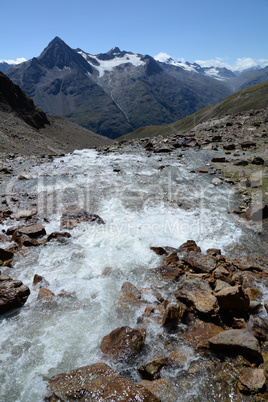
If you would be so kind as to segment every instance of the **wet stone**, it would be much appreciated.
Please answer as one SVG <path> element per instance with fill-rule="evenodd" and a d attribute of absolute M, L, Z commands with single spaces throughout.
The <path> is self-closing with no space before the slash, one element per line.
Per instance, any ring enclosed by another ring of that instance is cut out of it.
<path fill-rule="evenodd" d="M 125 326 L 114 330 L 103 338 L 101 344 L 101 350 L 103 355 L 114 360 L 131 360 L 136 357 L 139 352 L 143 349 L 146 335 L 145 329 L 133 329 L 127 326 Z"/>
<path fill-rule="evenodd" d="M 142 385 L 136 384 L 121 376 L 114 370 L 104 363 L 97 363 L 90 366 L 85 366 L 72 371 L 68 374 L 59 374 L 51 378 L 48 385 L 48 394 L 45 400 L 52 402 L 61 401 L 68 402 L 72 400 L 90 401 L 94 402 L 105 401 L 120 401 L 125 402 L 132 401 L 155 402 L 160 402 L 160 399 L 158 398 Z"/>

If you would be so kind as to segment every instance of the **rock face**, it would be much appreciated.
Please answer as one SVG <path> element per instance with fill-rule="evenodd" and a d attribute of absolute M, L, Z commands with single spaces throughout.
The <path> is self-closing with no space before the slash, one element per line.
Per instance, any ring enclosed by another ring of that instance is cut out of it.
<path fill-rule="evenodd" d="M 50 379 L 48 387 L 48 395 L 46 400 L 51 402 L 62 401 L 66 402 L 71 400 L 90 401 L 94 402 L 115 401 L 129 402 L 134 401 L 155 402 L 159 402 L 161 401 L 148 390 L 142 386 L 134 383 L 121 376 L 114 370 L 104 363 L 99 363 L 89 366 L 85 366 L 72 371 L 68 374 L 60 374 L 55 376 Z"/>
<path fill-rule="evenodd" d="M 241 355 L 245 357 L 251 361 L 259 363 L 263 361 L 258 341 L 249 331 L 242 329 L 233 329 L 224 331 L 218 334 L 209 340 L 210 348 L 216 352 L 219 352 L 225 354 Z"/>
<path fill-rule="evenodd" d="M 101 343 L 101 350 L 103 354 L 107 357 L 115 360 L 132 359 L 143 349 L 146 333 L 145 329 L 133 329 L 127 326 L 113 330 L 110 334 L 109 334 L 104 337 Z"/>
<path fill-rule="evenodd" d="M 218 313 L 219 309 L 218 303 L 216 298 L 213 294 L 212 290 L 209 284 L 204 280 L 200 278 L 182 278 L 179 283 L 178 288 L 176 294 L 176 298 L 184 303 L 189 306 L 194 306 L 200 315 L 210 316 L 214 315 Z"/>
<path fill-rule="evenodd" d="M 76 206 L 71 206 L 66 209 L 66 211 L 62 214 L 61 221 L 61 229 L 65 228 L 66 229 L 72 229 L 80 223 L 83 222 L 95 223 L 100 224 L 104 224 L 104 222 L 101 217 L 95 214 L 91 214 L 86 211 L 78 209 Z"/>
<path fill-rule="evenodd" d="M 32 100 L 21 90 L 19 86 L 15 85 L 7 76 L 0 72 L 0 108 L 5 111 L 12 111 L 16 113 L 28 124 L 37 129 L 44 127 L 46 124 L 50 124 L 48 120 L 46 115 L 40 109 L 36 108 Z"/>
<path fill-rule="evenodd" d="M 30 291 L 28 287 L 24 285 L 21 281 L 17 280 L 13 280 L 13 279 L 6 275 L 0 275 L 0 314 L 5 313 L 13 309 L 20 307 L 24 305 L 30 293 Z"/>

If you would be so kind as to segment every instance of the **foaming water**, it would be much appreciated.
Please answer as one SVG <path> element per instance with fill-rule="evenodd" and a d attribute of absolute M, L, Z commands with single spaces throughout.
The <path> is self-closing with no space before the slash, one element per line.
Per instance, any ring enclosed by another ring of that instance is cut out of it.
<path fill-rule="evenodd" d="M 233 216 L 227 213 L 233 201 L 233 194 L 229 187 L 213 188 L 207 178 L 190 173 L 191 166 L 180 162 L 169 156 L 164 156 L 161 162 L 166 167 L 159 169 L 158 157 L 139 153 L 99 155 L 95 150 L 79 151 L 32 170 L 33 179 L 26 184 L 28 192 L 38 193 L 37 201 L 39 214 L 49 218 L 46 228 L 48 233 L 60 229 L 60 217 L 67 205 L 75 204 L 91 213 L 99 214 L 106 225 L 89 225 L 84 223 L 70 231 L 72 237 L 62 243 L 54 241 L 30 251 L 18 260 L 12 272 L 4 271 L 31 288 L 31 294 L 24 308 L 2 319 L 0 337 L 2 345 L 0 359 L 3 369 L 0 375 L 0 394 L 5 402 L 31 402 L 42 401 L 46 387 L 46 381 L 53 375 L 100 361 L 100 344 L 102 337 L 117 327 L 124 325 L 137 326 L 138 310 L 127 318 L 118 313 L 116 306 L 119 291 L 124 281 L 129 281 L 139 288 L 149 287 L 155 280 L 148 275 L 148 270 L 160 264 L 160 258 L 150 250 L 150 246 L 165 246 L 178 247 L 189 238 L 195 240 L 203 251 L 211 247 L 226 249 L 239 240 L 242 233 Z M 47 279 L 49 289 L 59 297 L 48 305 L 37 299 L 38 291 L 31 284 L 35 273 Z M 153 340 L 162 329 L 152 325 L 149 336 Z M 197 358 L 189 348 L 187 364 Z M 194 388 L 198 398 L 199 381 Z M 185 393 L 185 400 L 192 400 Z"/>

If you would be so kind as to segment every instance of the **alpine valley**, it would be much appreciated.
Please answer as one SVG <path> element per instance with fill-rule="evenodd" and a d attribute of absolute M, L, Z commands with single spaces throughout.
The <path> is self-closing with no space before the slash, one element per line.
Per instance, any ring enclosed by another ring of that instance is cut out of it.
<path fill-rule="evenodd" d="M 94 55 L 87 53 L 80 49 L 72 49 L 58 37 L 55 37 L 39 56 L 7 69 L 6 63 L 0 65 L 0 69 L 4 70 L 8 77 L 22 89 L 34 101 L 35 105 L 48 114 L 61 116 L 90 130 L 113 139 L 147 125 L 159 125 L 171 123 L 219 101 L 236 91 L 249 86 L 266 81 L 268 77 L 268 67 L 243 73 L 237 76 L 231 70 L 216 68 L 202 68 L 196 64 L 175 62 L 171 59 L 165 62 L 161 62 L 148 55 L 134 54 L 130 52 L 122 51 L 116 47 L 105 53 Z"/>

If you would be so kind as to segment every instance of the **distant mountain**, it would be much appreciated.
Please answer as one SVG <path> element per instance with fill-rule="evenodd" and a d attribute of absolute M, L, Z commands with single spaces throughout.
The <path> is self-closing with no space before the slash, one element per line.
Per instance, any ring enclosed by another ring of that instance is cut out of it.
<path fill-rule="evenodd" d="M 24 90 L 34 101 L 36 105 L 49 114 L 63 116 L 85 127 L 103 135 L 113 138 L 132 131 L 143 125 L 169 123 L 192 113 L 229 95 L 232 91 L 226 85 L 211 77 L 183 70 L 175 73 L 156 61 L 151 56 L 122 51 L 118 48 L 114 48 L 106 53 L 92 55 L 79 49 L 73 50 L 63 42 L 60 38 L 56 37 L 38 57 L 13 67 L 7 71 L 8 76 Z"/>
<path fill-rule="evenodd" d="M 11 64 L 4 61 L 3 61 L 1 62 L 0 63 L 0 72 L 4 73 L 13 66 L 15 65 L 15 63 Z"/>
<path fill-rule="evenodd" d="M 7 76 L 0 72 L 0 134 L 1 146 L 0 153 L 16 152 L 25 155 L 45 153 L 46 154 L 68 152 L 78 149 L 87 148 L 108 144 L 111 142 L 109 139 L 91 132 L 62 118 L 49 117 L 34 105 L 33 101 L 21 90 L 19 86 L 14 84 Z"/>
<path fill-rule="evenodd" d="M 225 116 L 249 111 L 252 110 L 257 110 L 265 108 L 268 108 L 268 81 L 252 87 L 246 88 L 234 94 L 215 104 L 200 110 L 192 115 L 186 117 L 173 123 L 167 125 L 142 127 L 132 133 L 123 136 L 118 140 L 149 137 L 160 135 L 167 135 L 176 133 L 178 134 L 189 131 L 202 122 L 217 118 L 219 119 Z"/>

